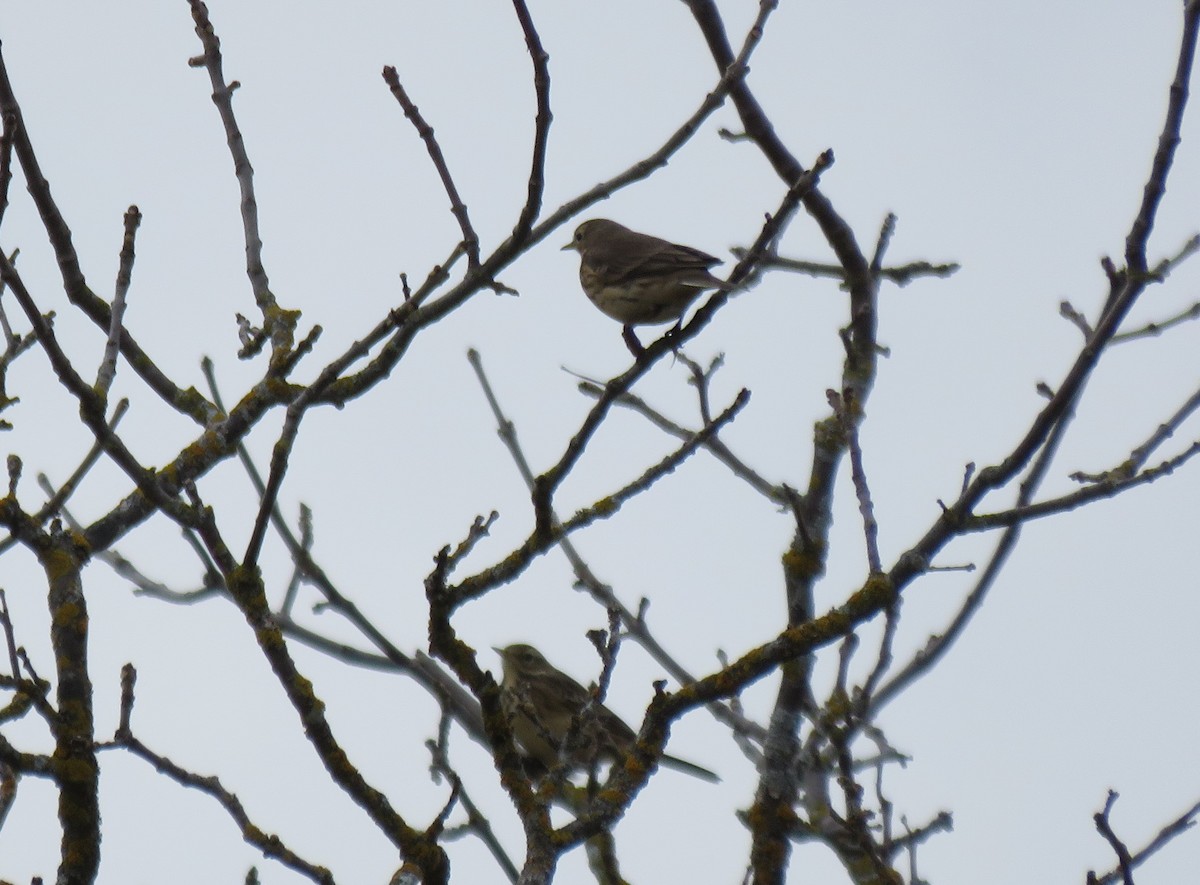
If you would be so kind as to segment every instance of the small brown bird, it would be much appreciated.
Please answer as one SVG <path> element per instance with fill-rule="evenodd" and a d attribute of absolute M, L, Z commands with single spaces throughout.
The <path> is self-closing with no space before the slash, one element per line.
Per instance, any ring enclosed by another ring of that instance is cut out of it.
<path fill-rule="evenodd" d="M 570 243 L 561 248 L 580 253 L 580 281 L 585 294 L 602 312 L 624 324 L 626 341 L 632 336 L 631 326 L 679 321 L 689 305 L 706 290 L 729 289 L 729 285 L 708 272 L 720 260 L 700 250 L 634 231 L 608 219 L 592 219 L 579 224 Z"/>
<path fill-rule="evenodd" d="M 585 719 L 580 719 L 572 734 L 572 725 L 592 699 L 592 694 L 569 676 L 556 669 L 531 645 L 515 644 L 504 648 L 495 648 L 502 661 L 501 704 L 510 721 L 514 736 L 525 751 L 549 771 L 566 761 L 571 767 L 586 767 L 595 759 L 612 762 L 631 749 L 637 740 L 634 731 L 606 707 L 593 703 Z M 719 779 L 712 771 L 665 754 L 660 759 L 661 765 L 717 783 Z M 562 743 L 569 735 L 571 744 L 562 752 Z"/>

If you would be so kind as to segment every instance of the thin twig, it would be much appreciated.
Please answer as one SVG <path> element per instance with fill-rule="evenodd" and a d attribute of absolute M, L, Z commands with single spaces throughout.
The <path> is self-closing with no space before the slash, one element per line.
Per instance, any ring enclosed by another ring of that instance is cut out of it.
<path fill-rule="evenodd" d="M 1128 271 L 1135 276 L 1145 275 L 1147 271 L 1146 255 L 1149 237 L 1161 202 L 1166 192 L 1167 179 L 1178 147 L 1181 142 L 1181 131 L 1189 93 L 1189 86 L 1196 48 L 1197 33 L 1200 28 L 1200 5 L 1190 2 L 1184 6 L 1184 18 L 1175 76 L 1169 91 L 1167 112 L 1158 141 L 1158 145 L 1144 189 L 1142 202 L 1135 220 L 1126 239 L 1125 259 Z"/>
<path fill-rule="evenodd" d="M 1118 795 L 1115 791 L 1109 789 L 1103 810 L 1093 816 L 1094 822 L 1098 832 L 1102 835 L 1112 848 L 1118 859 L 1118 868 L 1124 885 L 1134 885 L 1132 871 L 1133 867 L 1132 858 L 1126 846 L 1116 835 L 1111 826 L 1109 817 Z"/>
<path fill-rule="evenodd" d="M 17 299 L 34 329 L 60 382 L 79 402 L 81 418 L 115 463 L 136 483 L 138 487 L 157 507 L 177 521 L 186 524 L 191 520 L 190 512 L 169 494 L 156 474 L 141 465 L 119 437 L 108 427 L 104 417 L 104 404 L 101 397 L 81 378 L 60 345 L 52 328 L 44 319 L 16 270 L 4 255 L 0 252 L 0 276 Z"/>
<path fill-rule="evenodd" d="M 551 123 L 549 57 L 541 42 L 525 0 L 513 0 L 514 8 L 524 36 L 527 49 L 533 65 L 533 80 L 537 108 L 526 200 L 513 230 L 513 240 L 520 242 L 527 236 L 540 210 L 545 187 L 545 164 Z"/>
<path fill-rule="evenodd" d="M 1119 472 L 1114 472 L 1102 478 L 1097 478 L 1089 485 L 1071 494 L 1029 504 L 1020 504 L 1008 510 L 967 517 L 962 526 L 962 533 L 984 531 L 1003 526 L 1010 526 L 1069 511 L 1094 501 L 1113 497 L 1132 488 L 1154 482 L 1169 475 L 1200 453 L 1200 441 L 1195 441 L 1184 451 L 1152 468 L 1145 469 L 1133 476 L 1124 476 Z"/>
<path fill-rule="evenodd" d="M 589 506 L 582 508 L 559 525 L 551 509 L 547 514 L 545 527 L 537 526 L 517 550 L 502 561 L 445 589 L 452 608 L 478 597 L 489 590 L 516 578 L 536 556 L 542 555 L 557 544 L 561 538 L 603 519 L 611 518 L 631 499 L 646 491 L 658 481 L 672 472 L 700 448 L 708 437 L 733 420 L 749 401 L 749 392 L 743 388 L 729 406 L 697 434 L 620 489 Z"/>
<path fill-rule="evenodd" d="M 51 490 L 43 474 L 38 475 L 39 483 L 50 497 L 39 511 L 35 518 L 43 520 L 59 512 L 66 501 L 74 492 L 82 480 L 99 459 L 105 447 L 97 440 L 76 469 L 56 491 Z M 129 408 L 129 400 L 123 398 L 118 402 L 108 423 L 108 428 L 114 432 Z M 6 545 L 0 542 L 0 552 L 6 549 Z"/>
<path fill-rule="evenodd" d="M 17 655 L 18 646 L 15 639 L 15 631 L 8 608 L 4 589 L 0 586 L 0 627 L 3 631 L 9 660 L 10 672 L 13 679 L 17 680 L 21 678 Z"/>
<path fill-rule="evenodd" d="M 768 481 L 733 453 L 720 438 L 716 437 L 709 440 L 705 447 L 716 458 L 728 467 L 733 474 L 744 481 L 758 493 L 774 503 L 784 506 L 788 503 L 787 497 L 778 486 Z M 677 424 L 649 405 L 645 400 L 633 393 L 624 393 L 616 399 L 615 405 L 630 409 L 644 418 L 657 428 L 678 439 L 688 439 L 695 431 Z M 592 398 L 596 398 L 604 394 L 604 385 L 590 379 L 581 378 L 578 388 L 581 393 Z"/>
<path fill-rule="evenodd" d="M 1114 335 L 1112 341 L 1113 345 L 1150 337 L 1157 337 L 1175 326 L 1188 322 L 1200 319 L 1200 301 L 1191 305 L 1182 311 L 1165 319 L 1150 322 L 1136 329 Z"/>
<path fill-rule="evenodd" d="M 241 85 L 236 80 L 226 83 L 219 39 L 211 22 L 206 5 L 200 0 L 189 0 L 196 31 L 203 48 L 203 54 L 189 62 L 194 67 L 203 67 L 207 70 L 212 88 L 212 99 L 217 108 L 224 129 L 240 192 L 240 204 L 246 256 L 246 270 L 255 300 L 263 316 L 265 324 L 276 347 L 281 343 L 276 336 L 276 328 L 284 312 L 278 311 L 275 299 L 270 290 L 268 278 L 262 259 L 262 242 L 259 226 L 258 210 L 253 181 L 254 173 L 232 105 L 232 94 Z"/>
<path fill-rule="evenodd" d="M 897 215 L 889 212 L 882 223 L 875 250 L 870 263 L 870 270 L 873 276 L 881 276 L 884 257 L 894 235 L 897 222 Z"/>
<path fill-rule="evenodd" d="M 71 303 L 107 334 L 111 326 L 109 305 L 90 289 L 82 272 L 70 230 L 50 191 L 49 185 L 40 168 L 2 57 L 0 55 L 0 114 L 15 121 L 12 129 L 13 149 L 21 165 L 25 182 L 54 251 L 65 292 Z M 134 372 L 161 398 L 173 408 L 206 428 L 216 417 L 211 406 L 192 388 L 183 389 L 174 384 L 136 342 L 126 329 L 121 332 L 121 352 Z"/>
<path fill-rule="evenodd" d="M 458 223 L 463 237 L 462 242 L 470 270 L 474 270 L 480 266 L 480 244 L 478 236 L 471 223 L 467 208 L 460 195 L 433 129 L 426 121 L 400 82 L 395 66 L 384 66 L 382 75 L 393 95 L 425 144 L 428 153 L 450 201 L 451 211 Z"/>
<path fill-rule="evenodd" d="M 1197 803 L 1173 821 L 1164 826 L 1154 838 L 1142 849 L 1132 854 L 1129 861 L 1130 868 L 1136 868 L 1141 865 L 1179 835 L 1195 826 L 1197 817 L 1200 813 L 1200 803 Z M 1098 885 L 1113 885 L 1121 874 L 1120 867 L 1108 873 L 1094 878 L 1089 873 L 1089 883 L 1093 881 Z"/>
<path fill-rule="evenodd" d="M 17 122 L 15 114 L 9 112 L 2 115 L 2 123 L 3 130 L 0 134 L 0 221 L 2 221 L 9 203 L 9 188 L 12 177 L 12 159 L 15 133 Z"/>
<path fill-rule="evenodd" d="M 1113 469 L 1101 474 L 1073 473 L 1070 478 L 1082 482 L 1091 482 L 1102 481 L 1113 477 L 1122 478 L 1134 475 L 1145 463 L 1153 452 L 1167 440 L 1171 438 L 1176 430 L 1200 407 L 1200 390 L 1198 388 L 1168 420 L 1159 425 L 1147 440 L 1131 452 L 1129 457 L 1124 463 Z"/>
<path fill-rule="evenodd" d="M 470 797 L 460 777 L 451 765 L 443 741 L 427 741 L 432 758 L 431 766 L 435 772 L 445 777 L 451 782 L 458 802 L 467 814 L 467 829 L 476 834 L 500 867 L 510 882 L 517 883 L 520 872 L 499 841 L 488 819 Z M 449 721 L 443 716 L 444 723 Z"/>
<path fill-rule="evenodd" d="M 166 757 L 151 750 L 132 734 L 129 718 L 133 708 L 133 688 L 137 673 L 128 663 L 122 671 L 122 687 L 120 724 L 112 741 L 98 745 L 99 750 L 123 749 L 153 765 L 156 771 L 167 776 L 180 785 L 198 790 L 216 800 L 238 827 L 245 841 L 259 849 L 266 856 L 313 881 L 333 885 L 334 881 L 332 874 L 327 868 L 307 862 L 285 845 L 279 836 L 265 832 L 251 820 L 237 796 L 223 785 L 218 777 L 198 775 L 181 767 Z"/>
<path fill-rule="evenodd" d="M 935 264 L 927 261 L 916 261 L 894 266 L 882 266 L 873 271 L 879 279 L 904 287 L 916 279 L 929 277 L 945 279 L 960 270 L 960 265 L 956 263 Z M 846 282 L 846 271 L 841 265 L 787 258 L 769 252 L 759 263 L 759 267 L 769 270 L 780 270 L 802 274 L 816 278 L 828 278 Z M 747 250 L 740 247 L 731 250 L 735 257 L 741 258 Z"/>
<path fill-rule="evenodd" d="M 38 475 L 39 486 L 45 491 L 49 498 L 33 518 L 39 524 L 58 513 L 83 478 L 99 459 L 104 450 L 102 443 L 97 440 L 76 469 L 61 487 L 56 492 L 43 473 Z M 109 429 L 114 431 L 128 409 L 128 400 L 122 399 L 118 403 L 108 424 Z M 16 541 L 16 537 L 11 536 L 0 542 L 0 553 L 6 552 Z M 73 528 L 79 529 L 78 525 L 74 523 Z"/>
<path fill-rule="evenodd" d="M 135 253 L 134 249 L 136 232 L 141 221 L 142 216 L 136 205 L 132 205 L 126 212 L 124 218 L 124 234 L 111 312 L 109 333 L 101 365 L 98 371 L 95 389 L 102 399 L 106 399 L 115 375 L 127 295 L 130 284 Z"/>
<path fill-rule="evenodd" d="M 829 389 L 827 397 L 846 435 L 849 450 L 853 481 L 863 525 L 869 569 L 873 575 L 883 572 L 878 543 L 878 525 L 866 477 L 858 429 L 861 419 L 858 404 L 854 401 L 852 391 L 846 391 L 846 396 Z"/>

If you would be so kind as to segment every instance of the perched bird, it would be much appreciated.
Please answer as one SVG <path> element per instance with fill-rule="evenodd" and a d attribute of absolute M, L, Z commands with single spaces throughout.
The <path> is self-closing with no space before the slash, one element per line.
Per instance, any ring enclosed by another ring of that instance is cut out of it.
<path fill-rule="evenodd" d="M 510 721 L 514 736 L 525 751 L 549 771 L 564 762 L 573 767 L 586 767 L 594 760 L 613 761 L 632 749 L 637 739 L 634 731 L 606 707 L 593 703 L 584 717 L 579 716 L 592 698 L 592 694 L 569 676 L 556 669 L 531 645 L 515 644 L 504 648 L 495 648 L 502 661 L 501 705 Z M 660 759 L 661 764 L 712 782 L 720 779 L 712 771 L 665 754 Z M 565 752 L 561 752 L 563 740 L 570 735 L 570 742 Z M 578 716 L 579 720 L 572 733 L 572 723 Z"/>
<path fill-rule="evenodd" d="M 578 251 L 580 258 L 580 281 L 585 294 L 602 312 L 623 324 L 625 338 L 632 348 L 637 340 L 630 328 L 635 325 L 678 322 L 689 305 L 706 290 L 729 289 L 729 285 L 708 272 L 720 260 L 700 250 L 634 231 L 608 219 L 591 219 L 578 226 L 571 241 L 561 249 Z"/>

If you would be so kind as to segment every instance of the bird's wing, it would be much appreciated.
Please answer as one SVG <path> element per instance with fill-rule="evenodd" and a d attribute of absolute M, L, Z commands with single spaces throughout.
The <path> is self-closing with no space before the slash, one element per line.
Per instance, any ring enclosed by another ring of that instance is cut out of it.
<path fill-rule="evenodd" d="M 664 246 L 656 251 L 647 253 L 630 262 L 627 270 L 621 276 L 628 279 L 694 272 L 700 279 L 709 278 L 709 268 L 720 263 L 720 260 L 700 250 L 685 246 L 663 242 Z"/>
<path fill-rule="evenodd" d="M 720 263 L 720 259 L 694 248 L 669 242 L 660 238 L 629 232 L 614 232 L 610 242 L 594 256 L 597 263 L 604 265 L 615 281 L 621 282 L 651 276 L 659 276 L 663 274 L 696 271 L 702 278 L 707 277 L 709 268 Z"/>
<path fill-rule="evenodd" d="M 564 717 L 568 720 L 579 712 L 592 696 L 588 691 L 568 676 L 559 672 L 551 685 L 539 680 L 530 680 L 525 684 L 534 710 L 542 711 L 547 717 L 557 720 Z"/>

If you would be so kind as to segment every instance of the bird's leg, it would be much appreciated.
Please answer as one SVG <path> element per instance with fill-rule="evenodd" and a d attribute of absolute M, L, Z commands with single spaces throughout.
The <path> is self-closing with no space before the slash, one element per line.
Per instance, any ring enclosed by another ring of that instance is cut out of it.
<path fill-rule="evenodd" d="M 622 337 L 627 347 L 636 360 L 641 358 L 645 351 L 634 331 L 632 325 L 627 324 L 622 327 Z"/>
<path fill-rule="evenodd" d="M 663 338 L 669 342 L 673 356 L 672 361 L 672 366 L 679 355 L 681 344 L 676 340 L 682 329 L 682 316 L 680 319 L 664 333 Z"/>

